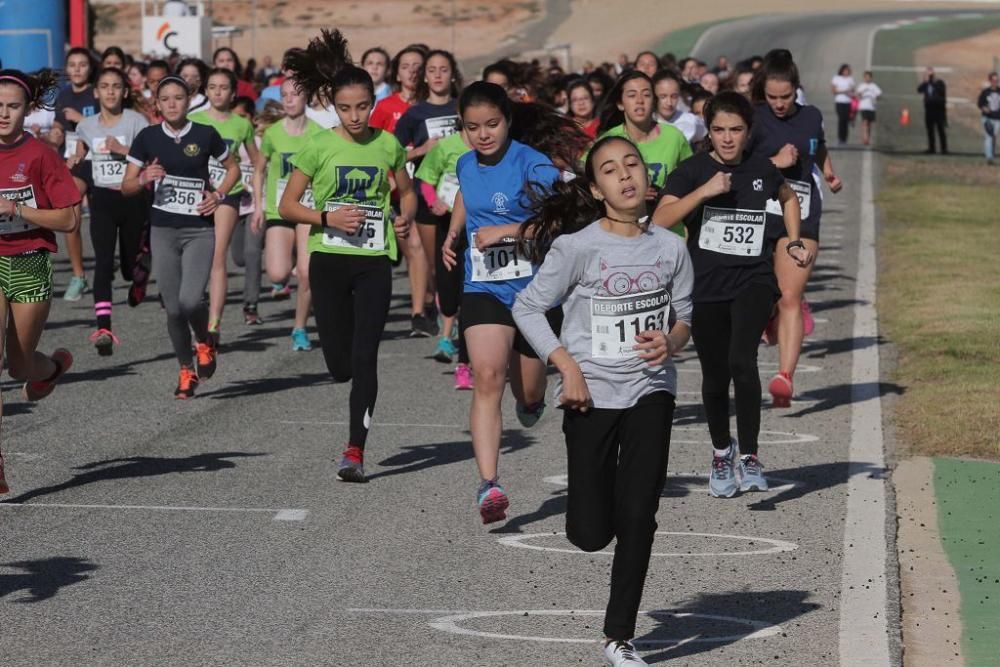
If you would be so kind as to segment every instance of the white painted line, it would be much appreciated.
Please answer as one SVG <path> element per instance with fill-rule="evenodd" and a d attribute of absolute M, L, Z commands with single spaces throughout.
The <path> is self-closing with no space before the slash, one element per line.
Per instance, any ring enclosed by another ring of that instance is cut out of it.
<path fill-rule="evenodd" d="M 761 493 L 779 493 L 787 491 L 799 486 L 803 486 L 802 482 L 767 475 L 766 478 L 769 485 L 769 490 Z M 677 479 L 685 479 L 690 481 L 697 480 L 701 481 L 709 479 L 709 475 L 700 473 L 691 472 L 687 473 L 675 472 L 669 472 L 666 477 Z M 568 474 L 562 474 L 545 477 L 542 481 L 546 483 L 562 487 L 568 486 Z M 779 482 L 780 484 L 774 486 L 773 482 Z"/>
<path fill-rule="evenodd" d="M 758 442 L 762 445 L 789 444 L 798 444 L 819 441 L 818 436 L 802 433 L 794 433 L 781 431 L 761 430 Z M 707 437 L 707 427 L 680 427 L 676 426 L 672 428 L 671 444 L 710 444 L 711 440 Z M 704 439 L 693 440 L 675 437 L 676 433 L 682 431 L 706 436 Z"/>
<path fill-rule="evenodd" d="M 591 638 L 573 638 L 518 635 L 474 630 L 462 627 L 460 623 L 474 619 L 505 617 L 557 616 L 602 617 L 606 614 L 605 610 L 561 610 L 545 609 L 538 610 L 486 611 L 461 613 L 434 619 L 429 623 L 432 628 L 447 633 L 481 638 L 554 643 L 572 643 L 591 644 L 602 640 Z M 783 631 L 781 627 L 764 622 L 748 619 L 715 615 L 683 612 L 672 612 L 668 610 L 656 610 L 654 611 L 639 611 L 640 615 L 652 618 L 663 617 L 675 619 L 697 618 L 724 622 L 747 627 L 750 631 L 745 633 L 717 637 L 698 635 L 686 638 L 646 639 L 634 641 L 639 645 L 657 646 L 693 643 L 729 643 L 749 639 L 760 639 L 777 635 Z"/>
<path fill-rule="evenodd" d="M 167 506 L 132 505 L 89 504 L 53 503 L 20 503 L 0 502 L 0 508 L 40 508 L 63 509 L 137 510 L 150 511 L 193 512 L 246 513 L 259 513 L 274 514 L 274 520 L 293 521 L 303 521 L 308 514 L 308 510 L 293 509 L 223 507 Z"/>
<path fill-rule="evenodd" d="M 446 429 L 467 429 L 466 425 L 450 424 L 418 423 L 396 423 L 373 421 L 371 425 L 382 427 L 421 428 Z M 287 425 L 326 425 L 349 426 L 349 421 L 326 421 L 304 420 L 282 420 L 277 423 Z"/>
<path fill-rule="evenodd" d="M 800 364 L 796 369 L 796 374 L 813 373 L 823 372 L 824 366 L 809 364 Z M 774 362 L 758 362 L 759 371 L 763 374 L 769 374 L 776 373 L 778 369 L 778 364 Z M 677 372 L 686 373 L 701 373 L 700 367 L 690 368 L 684 367 L 684 364 L 678 364 Z M 823 303 L 821 302 L 810 302 L 813 303 Z"/>
<path fill-rule="evenodd" d="M 35 461 L 44 458 L 43 454 L 31 452 L 18 452 L 12 451 L 3 453 L 4 458 L 8 460 Z M 5 434 L 9 435 L 6 428 L 4 428 Z"/>
<path fill-rule="evenodd" d="M 657 536 L 694 537 L 747 542 L 751 545 L 759 543 L 771 545 L 763 549 L 751 548 L 743 551 L 689 552 L 676 551 L 670 552 L 653 552 L 649 556 L 662 558 L 677 557 L 723 557 L 761 555 L 766 555 L 797 550 L 799 545 L 786 541 L 760 537 L 722 534 L 686 532 L 656 531 Z M 555 537 L 566 537 L 566 532 L 539 533 L 511 535 L 498 538 L 498 543 L 507 546 L 532 550 L 573 554 L 587 556 L 596 554 L 614 556 L 614 551 L 585 552 L 571 545 L 567 547 L 548 547 L 527 543 L 531 541 Z"/>
<path fill-rule="evenodd" d="M 876 246 L 871 153 L 865 153 L 862 158 L 858 264 L 855 293 L 852 364 L 851 424 L 840 603 L 839 638 L 840 663 L 849 667 L 876 664 L 890 664 L 887 612 L 888 594 L 887 586 L 886 489 L 884 475 L 871 473 L 885 468 L 881 402 L 878 393 L 870 393 L 860 387 L 878 387 L 880 378 L 878 346 L 861 347 L 857 341 L 878 339 L 876 300 Z M 870 64 L 877 27 L 869 35 L 868 63 Z"/>

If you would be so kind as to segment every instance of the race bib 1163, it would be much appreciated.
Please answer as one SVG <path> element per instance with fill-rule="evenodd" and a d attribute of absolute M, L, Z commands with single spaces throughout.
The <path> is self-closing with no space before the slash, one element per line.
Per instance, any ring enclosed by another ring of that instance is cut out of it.
<path fill-rule="evenodd" d="M 622 359 L 635 357 L 635 337 L 644 331 L 655 330 L 664 331 L 667 325 L 670 302 L 669 293 L 663 289 L 621 296 L 595 296 L 591 298 L 592 356 L 596 358 Z"/>

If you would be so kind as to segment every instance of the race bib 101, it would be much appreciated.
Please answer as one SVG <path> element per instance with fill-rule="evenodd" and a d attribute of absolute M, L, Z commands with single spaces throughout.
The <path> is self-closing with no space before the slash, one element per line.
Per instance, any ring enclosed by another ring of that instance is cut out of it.
<path fill-rule="evenodd" d="M 32 185 L 27 185 L 19 188 L 0 189 L 0 196 L 14 202 L 20 202 L 22 205 L 37 209 L 37 205 Z M 19 216 L 13 215 L 0 215 L 0 234 L 16 234 L 30 231 L 38 227 Z"/>
<path fill-rule="evenodd" d="M 475 232 L 471 235 L 470 250 L 470 255 L 472 263 L 472 282 L 491 282 L 524 278 L 533 275 L 533 268 L 530 261 L 520 254 L 515 238 L 503 238 L 499 243 L 488 247 L 481 251 L 476 246 L 476 236 Z"/>
<path fill-rule="evenodd" d="M 654 330 L 664 331 L 667 325 L 671 297 L 665 289 L 651 291 L 621 296 L 595 296 L 591 298 L 592 356 L 596 358 L 622 359 L 635 357 L 637 353 L 633 348 L 636 343 L 634 338 L 643 331 Z"/>
<path fill-rule="evenodd" d="M 705 206 L 699 238 L 699 247 L 704 250 L 723 254 L 746 257 L 756 257 L 762 254 L 765 228 L 765 211 L 739 209 L 717 208 Z"/>
<path fill-rule="evenodd" d="M 800 204 L 800 219 L 803 221 L 808 220 L 811 202 L 811 184 L 808 182 L 786 179 L 786 182 L 797 196 Z M 771 214 L 781 216 L 783 215 L 783 211 L 780 201 L 776 199 L 772 199 L 767 201 L 766 211 Z"/>
<path fill-rule="evenodd" d="M 353 234 L 331 227 L 325 228 L 322 240 L 323 246 L 344 247 L 377 251 L 381 251 L 385 249 L 386 238 L 385 233 L 385 211 L 379 206 L 354 204 L 339 202 L 327 202 L 325 210 L 331 212 L 347 206 L 357 206 L 365 215 L 364 223 L 359 226 L 357 231 Z"/>
<path fill-rule="evenodd" d="M 158 183 L 154 197 L 153 208 L 169 213 L 200 217 L 197 209 L 203 198 L 205 184 L 202 179 L 166 175 Z"/>

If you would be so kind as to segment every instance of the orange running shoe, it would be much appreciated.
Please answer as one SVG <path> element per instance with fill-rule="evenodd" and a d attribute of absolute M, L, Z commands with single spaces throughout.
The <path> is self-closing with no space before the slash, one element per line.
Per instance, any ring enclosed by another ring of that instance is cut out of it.
<path fill-rule="evenodd" d="M 199 378 L 194 369 L 188 366 L 180 366 L 178 385 L 175 391 L 175 398 L 182 400 L 194 397 L 196 389 L 199 383 Z"/>
<path fill-rule="evenodd" d="M 213 376 L 216 369 L 216 362 L 217 352 L 215 347 L 209 343 L 196 343 L 196 358 L 197 370 L 199 379 L 209 379 Z"/>

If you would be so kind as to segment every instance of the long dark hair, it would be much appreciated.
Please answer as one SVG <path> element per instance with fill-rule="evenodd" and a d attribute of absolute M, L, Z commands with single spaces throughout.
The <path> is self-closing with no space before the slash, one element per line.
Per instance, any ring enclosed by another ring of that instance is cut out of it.
<path fill-rule="evenodd" d="M 572 103 L 571 98 L 574 91 L 579 88 L 586 91 L 591 100 L 592 106 L 591 118 L 587 120 L 592 120 L 596 116 L 597 108 L 597 101 L 590 86 L 584 78 L 573 78 L 566 87 L 567 100 L 569 107 L 568 115 L 572 116 Z"/>
<path fill-rule="evenodd" d="M 206 89 L 207 89 L 208 80 L 214 76 L 222 76 L 226 77 L 231 87 L 231 93 L 235 99 L 237 88 L 237 77 L 235 73 L 228 69 L 220 67 L 214 67 L 209 72 L 204 82 Z"/>
<path fill-rule="evenodd" d="M 748 133 L 752 130 L 754 115 L 753 104 L 742 95 L 733 91 L 723 91 L 709 99 L 704 108 L 704 118 L 706 126 L 710 128 L 715 116 L 720 113 L 729 113 L 740 116 L 747 128 Z"/>
<path fill-rule="evenodd" d="M 772 80 L 788 82 L 795 91 L 801 87 L 799 71 L 790 51 L 786 49 L 774 49 L 765 56 L 762 65 L 755 74 L 751 86 L 751 93 L 753 101 L 757 103 L 766 101 L 764 90 L 768 80 Z"/>
<path fill-rule="evenodd" d="M 410 45 L 397 52 L 390 61 L 389 70 L 386 80 L 389 82 L 393 90 L 397 92 L 401 91 L 401 86 L 397 79 L 400 65 L 403 56 L 409 53 L 414 53 L 420 55 L 424 63 L 426 63 L 427 50 L 415 45 Z M 418 90 L 420 86 L 420 82 L 418 80 Z"/>
<path fill-rule="evenodd" d="M 99 70 L 95 79 L 95 84 L 99 84 L 100 80 L 104 75 L 109 74 L 119 77 L 123 87 L 123 93 L 122 108 L 132 108 L 133 104 L 132 94 L 132 90 L 125 72 L 115 67 L 106 67 Z"/>
<path fill-rule="evenodd" d="M 64 63 L 68 63 L 69 57 L 76 55 L 82 55 L 86 57 L 89 65 L 89 76 L 87 81 L 88 85 L 92 85 L 96 81 L 95 76 L 99 63 L 96 63 L 93 55 L 90 50 L 84 47 L 73 47 L 68 50 L 64 59 Z"/>
<path fill-rule="evenodd" d="M 243 69 L 241 61 L 237 53 L 232 48 L 224 46 L 215 50 L 212 57 L 212 66 L 214 69 L 216 59 L 220 53 L 227 52 L 232 56 L 234 63 L 234 74 L 238 77 L 242 75 Z"/>
<path fill-rule="evenodd" d="M 292 71 L 298 88 L 304 92 L 309 100 L 318 98 L 332 103 L 337 92 L 342 88 L 353 85 L 359 85 L 366 88 L 373 103 L 375 98 L 374 85 L 370 75 L 363 69 L 352 64 L 346 38 L 337 30 L 322 29 L 321 36 L 311 39 L 306 49 L 287 53 L 285 60 L 285 68 Z"/>
<path fill-rule="evenodd" d="M 33 75 L 29 75 L 19 70 L 13 69 L 6 69 L 0 70 L 0 85 L 5 84 L 17 85 L 25 94 L 28 110 L 53 109 L 53 94 L 58 87 L 59 80 L 55 72 L 51 69 L 45 68 Z"/>
<path fill-rule="evenodd" d="M 103 51 L 100 58 L 100 63 L 103 67 L 103 63 L 106 58 L 111 55 L 116 55 L 121 61 L 124 68 L 128 66 L 126 55 L 120 47 L 114 46 L 110 46 Z"/>
<path fill-rule="evenodd" d="M 424 59 L 424 64 L 418 84 L 417 89 L 417 99 L 425 101 L 429 98 L 430 92 L 429 85 L 425 80 L 427 64 L 432 57 L 438 56 L 446 58 L 450 65 L 452 72 L 452 80 L 450 88 L 450 94 L 453 99 L 458 97 L 463 87 L 463 79 L 456 60 L 454 56 L 451 52 L 444 50 L 437 49 L 428 52 Z"/>
<path fill-rule="evenodd" d="M 532 188 L 528 190 L 531 215 L 519 228 L 517 237 L 521 252 L 530 258 L 533 263 L 541 263 L 556 237 L 577 232 L 606 214 L 605 204 L 594 197 L 591 191 L 591 185 L 596 182 L 594 161 L 595 156 L 602 147 L 612 142 L 621 141 L 632 147 L 642 160 L 639 150 L 628 138 L 609 135 L 597 141 L 588 154 L 584 164 L 583 174 L 568 182 L 560 180 L 543 190 Z M 533 238 L 531 243 L 525 242 L 529 234 Z M 643 174 L 647 168 L 643 163 Z"/>
<path fill-rule="evenodd" d="M 623 124 L 625 120 L 624 112 L 617 107 L 622 100 L 624 85 L 632 80 L 644 80 L 650 87 L 651 92 L 655 92 L 652 81 L 646 74 L 637 70 L 630 70 L 622 75 L 615 83 L 611 90 L 607 91 L 602 102 L 598 133 L 602 134 L 613 127 Z"/>
<path fill-rule="evenodd" d="M 208 79 L 209 73 L 209 68 L 200 58 L 186 58 L 179 63 L 176 69 L 176 73 L 179 77 L 185 67 L 192 66 L 198 70 L 201 81 L 201 85 L 199 89 L 191 92 L 191 97 L 198 93 L 204 94 Z"/>

